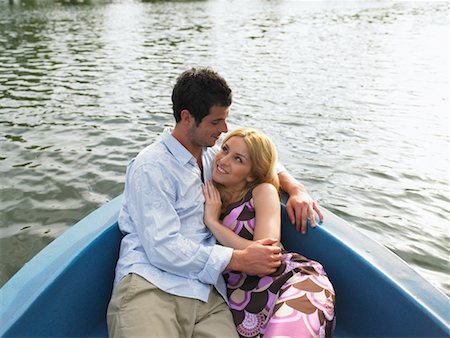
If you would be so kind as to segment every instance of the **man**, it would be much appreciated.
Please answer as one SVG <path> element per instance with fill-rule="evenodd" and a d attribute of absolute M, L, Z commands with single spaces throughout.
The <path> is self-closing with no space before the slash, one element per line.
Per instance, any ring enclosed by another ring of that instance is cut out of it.
<path fill-rule="evenodd" d="M 159 141 L 145 148 L 128 166 L 126 176 L 124 198 L 119 218 L 119 226 L 124 235 L 121 245 L 113 293 L 108 309 L 108 327 L 110 337 L 237 337 L 233 319 L 226 303 L 226 288 L 222 275 L 223 270 L 239 270 L 251 275 L 266 275 L 272 273 L 281 263 L 280 248 L 272 245 L 277 240 L 267 239 L 257 241 L 244 250 L 236 250 L 218 245 L 203 223 L 204 199 L 201 186 L 203 182 L 211 179 L 211 167 L 215 151 L 213 147 L 221 134 L 228 131 L 227 121 L 232 99 L 231 90 L 224 79 L 211 69 L 190 69 L 179 76 L 172 94 L 173 110 L 176 124 L 172 131 L 166 130 Z M 280 172 L 281 187 L 292 196 L 288 203 L 291 217 L 298 225 L 316 210 L 321 217 L 320 212 L 303 187 L 285 172 Z"/>

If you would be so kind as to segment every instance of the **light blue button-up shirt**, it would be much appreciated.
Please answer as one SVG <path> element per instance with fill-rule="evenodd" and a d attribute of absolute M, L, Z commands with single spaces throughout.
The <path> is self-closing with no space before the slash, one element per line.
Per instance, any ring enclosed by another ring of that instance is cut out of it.
<path fill-rule="evenodd" d="M 232 249 L 218 245 L 212 234 L 205 226 L 203 221 L 204 209 L 204 200 L 200 170 L 193 155 L 173 137 L 170 130 L 165 130 L 160 141 L 149 146 L 139 153 L 137 157 L 129 163 L 126 174 L 124 195 L 118 223 L 121 231 L 125 235 L 121 242 L 119 259 L 116 268 L 115 287 L 124 276 L 130 273 L 136 273 L 167 293 L 207 301 L 212 284 L 226 300 L 226 286 L 221 273 L 228 264 L 232 255 Z M 218 148 L 211 147 L 203 149 L 202 158 L 205 180 L 211 179 L 212 161 Z"/>

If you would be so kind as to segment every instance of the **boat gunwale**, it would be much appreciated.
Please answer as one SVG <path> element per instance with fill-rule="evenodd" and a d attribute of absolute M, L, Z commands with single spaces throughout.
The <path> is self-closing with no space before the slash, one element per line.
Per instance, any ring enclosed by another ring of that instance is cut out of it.
<path fill-rule="evenodd" d="M 122 198 L 121 194 L 92 212 L 68 229 L 39 252 L 0 288 L 0 336 L 1 338 L 39 297 L 47 289 L 57 281 L 58 277 L 65 271 L 81 256 L 88 246 L 93 244 L 105 233 L 118 224 L 117 220 Z"/>
<path fill-rule="evenodd" d="M 0 290 L 0 300 L 1 304 L 0 315 L 1 323 L 0 336 L 4 335 L 27 310 L 39 296 L 57 280 L 58 276 L 71 266 L 89 245 L 93 245 L 104 234 L 117 226 L 117 221 L 122 195 L 120 195 L 109 202 L 95 210 L 66 231 L 42 250 L 10 279 Z M 424 313 L 444 332 L 450 332 L 450 326 L 448 321 L 450 298 L 430 283 L 393 252 L 366 235 L 344 220 L 323 207 L 321 209 L 325 217 L 324 224 L 308 231 L 308 240 L 314 241 L 314 237 L 326 235 L 333 238 L 336 243 L 344 247 L 353 258 L 361 261 L 387 282 Z M 296 231 L 293 225 L 289 226 L 284 225 L 282 230 L 285 237 L 287 232 Z M 283 206 L 283 214 L 284 222 L 290 223 L 286 218 L 286 210 Z M 286 200 L 286 196 L 283 196 L 282 205 Z"/>
<path fill-rule="evenodd" d="M 353 256 L 359 260 L 368 262 L 367 266 L 377 274 L 383 277 L 403 295 L 416 305 L 416 308 L 421 309 L 424 314 L 429 313 L 433 316 L 429 316 L 439 328 L 450 333 L 450 298 L 443 292 L 428 281 L 401 258 L 389 249 L 360 231 L 357 228 L 325 208 L 321 206 L 321 211 L 325 219 L 329 220 L 333 218 L 338 221 L 326 222 L 312 231 L 322 231 L 332 237 L 349 251 L 355 254 Z M 343 228 L 347 231 L 350 229 L 354 230 L 352 234 L 344 233 Z M 364 243 L 365 247 L 363 247 L 358 243 Z M 346 227 L 341 227 L 344 223 Z"/>

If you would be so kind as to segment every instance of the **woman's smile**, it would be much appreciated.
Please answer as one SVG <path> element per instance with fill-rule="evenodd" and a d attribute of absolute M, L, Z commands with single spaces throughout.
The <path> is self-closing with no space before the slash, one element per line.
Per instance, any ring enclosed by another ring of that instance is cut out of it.
<path fill-rule="evenodd" d="M 216 169 L 219 173 L 224 174 L 226 174 L 229 173 L 218 164 L 216 165 Z"/>
<path fill-rule="evenodd" d="M 214 161 L 213 180 L 217 183 L 230 187 L 237 186 L 244 186 L 250 177 L 251 167 L 251 163 L 247 146 L 242 137 L 233 136 L 224 143 L 221 149 L 217 154 Z"/>

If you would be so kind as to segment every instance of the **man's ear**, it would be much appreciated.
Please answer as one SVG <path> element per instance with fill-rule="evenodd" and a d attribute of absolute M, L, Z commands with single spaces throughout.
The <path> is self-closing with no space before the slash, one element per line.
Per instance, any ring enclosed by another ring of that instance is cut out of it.
<path fill-rule="evenodd" d="M 181 122 L 188 124 L 186 125 L 191 125 L 193 121 L 195 121 L 194 117 L 190 114 L 189 110 L 185 109 L 184 109 L 180 112 Z"/>

